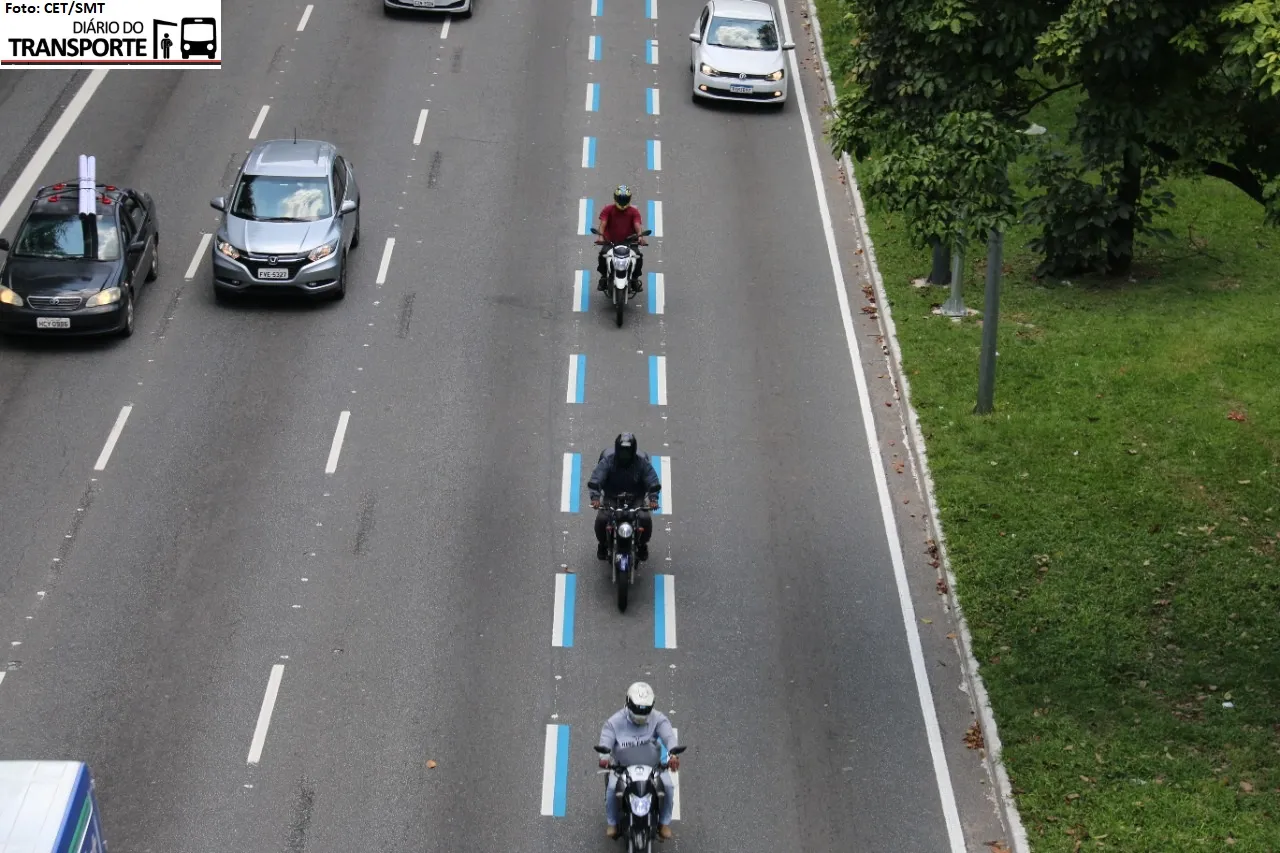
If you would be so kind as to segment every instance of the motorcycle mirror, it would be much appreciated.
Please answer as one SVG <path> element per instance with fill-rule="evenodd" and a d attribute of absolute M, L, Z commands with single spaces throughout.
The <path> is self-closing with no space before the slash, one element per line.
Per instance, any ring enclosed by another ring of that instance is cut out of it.
<path fill-rule="evenodd" d="M 678 755 L 685 751 L 687 748 L 687 746 L 682 745 L 676 747 L 669 750 L 668 754 L 673 756 Z"/>
<path fill-rule="evenodd" d="M 594 748 L 595 751 L 603 755 L 608 755 L 612 752 L 609 748 L 598 745 L 597 744 Z"/>
<path fill-rule="evenodd" d="M 652 234 L 652 230 L 646 230 L 641 232 L 640 236 L 645 237 L 649 236 Z"/>
<path fill-rule="evenodd" d="M 593 227 L 589 229 L 590 233 L 598 235 L 600 234 L 600 231 L 596 228 Z"/>

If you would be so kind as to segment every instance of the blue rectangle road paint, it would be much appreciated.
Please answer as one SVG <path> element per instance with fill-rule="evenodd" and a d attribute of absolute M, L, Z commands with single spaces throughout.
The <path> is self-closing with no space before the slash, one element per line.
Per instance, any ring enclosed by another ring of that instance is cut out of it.
<path fill-rule="evenodd" d="M 603 13 L 604 0 L 591 0 L 591 15 L 594 17 L 600 17 Z"/>
<path fill-rule="evenodd" d="M 648 285 L 646 289 L 649 314 L 664 314 L 665 296 L 665 290 L 664 273 L 659 273 L 647 272 Z"/>
<path fill-rule="evenodd" d="M 647 204 L 648 208 L 648 218 L 649 227 L 652 231 L 652 236 L 660 238 L 663 236 L 663 201 L 649 200 Z"/>
<path fill-rule="evenodd" d="M 569 360 L 567 393 L 566 402 L 572 404 L 583 404 L 585 400 L 585 390 L 586 358 L 585 354 L 571 354 Z"/>
<path fill-rule="evenodd" d="M 671 465 L 669 456 L 653 457 L 652 461 L 662 485 L 659 495 L 659 507 L 656 512 L 662 515 L 670 515 L 672 503 L 671 486 Z"/>
<path fill-rule="evenodd" d="M 647 169 L 655 171 L 662 169 L 661 140 L 651 140 L 646 141 L 646 151 Z"/>
<path fill-rule="evenodd" d="M 649 355 L 648 359 L 650 399 L 650 405 L 667 405 L 666 356 Z"/>
<path fill-rule="evenodd" d="M 648 40 L 646 47 L 646 63 L 655 65 L 658 64 L 658 40 Z"/>
<path fill-rule="evenodd" d="M 599 110 L 600 94 L 600 85 L 597 83 L 587 83 L 586 95 L 585 110 L 595 112 Z"/>
<path fill-rule="evenodd" d="M 589 61 L 599 61 L 601 58 L 601 49 L 602 45 L 601 36 L 597 35 L 592 35 L 589 40 L 588 57 Z"/>
<path fill-rule="evenodd" d="M 597 141 L 595 137 L 587 137 L 583 138 L 583 145 L 582 166 L 585 168 L 594 168 L 595 166 Z"/>
<path fill-rule="evenodd" d="M 648 115 L 658 115 L 660 105 L 658 88 L 646 88 L 646 110 Z"/>
<path fill-rule="evenodd" d="M 564 817 L 566 812 L 567 786 L 567 776 L 569 753 L 569 725 L 547 725 L 544 746 L 544 761 L 541 814 L 545 816 Z"/>
<path fill-rule="evenodd" d="M 572 648 L 574 639 L 574 617 L 576 590 L 576 575 L 572 573 L 558 573 L 556 577 L 553 619 L 552 647 Z"/>
<path fill-rule="evenodd" d="M 590 275 L 587 270 L 579 270 L 575 272 L 573 291 L 573 312 L 585 312 L 589 309 Z"/>
<path fill-rule="evenodd" d="M 659 574 L 654 576 L 655 600 L 655 648 L 664 649 L 676 649 L 676 620 L 674 582 L 674 575 Z"/>
<path fill-rule="evenodd" d="M 578 513 L 580 504 L 581 455 L 577 453 L 565 453 L 563 458 L 562 471 L 561 500 L 561 512 Z"/>
<path fill-rule="evenodd" d="M 657 0 L 646 0 L 646 19 L 657 20 Z"/>
<path fill-rule="evenodd" d="M 580 199 L 578 214 L 577 231 L 578 236 L 584 236 L 590 233 L 590 229 L 594 223 L 594 200 L 589 198 Z"/>

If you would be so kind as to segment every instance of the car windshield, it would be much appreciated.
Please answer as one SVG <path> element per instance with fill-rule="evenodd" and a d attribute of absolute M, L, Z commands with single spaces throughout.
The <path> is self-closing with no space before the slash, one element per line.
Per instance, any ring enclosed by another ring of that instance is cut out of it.
<path fill-rule="evenodd" d="M 63 213 L 33 213 L 26 221 L 15 242 L 12 254 L 16 256 L 55 259 L 113 261 L 119 259 L 121 249 L 119 232 L 114 218 L 100 214 L 82 219 L 79 215 Z"/>
<path fill-rule="evenodd" d="M 712 21 L 706 41 L 708 45 L 733 49 L 754 50 L 776 50 L 780 47 L 775 24 L 771 21 L 750 20 L 716 17 Z"/>
<path fill-rule="evenodd" d="M 242 218 L 261 221 L 313 221 L 331 216 L 331 200 L 327 177 L 312 177 L 306 178 L 245 175 L 238 187 L 231 208 L 232 215 Z"/>

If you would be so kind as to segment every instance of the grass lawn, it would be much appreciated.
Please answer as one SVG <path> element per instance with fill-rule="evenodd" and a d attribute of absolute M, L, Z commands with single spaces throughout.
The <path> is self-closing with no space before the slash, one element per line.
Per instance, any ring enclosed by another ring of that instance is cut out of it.
<path fill-rule="evenodd" d="M 1261 208 L 1229 184 L 1206 179 L 1173 183 L 1178 209 L 1164 221 L 1178 241 L 1142 250 L 1131 281 L 1035 281 L 1026 230 L 1006 234 L 995 415 L 974 417 L 980 329 L 977 318 L 957 323 L 930 314 L 947 290 L 910 285 L 928 272 L 929 255 L 908 245 L 900 222 L 867 197 L 869 220 L 926 443 L 953 567 L 1005 748 L 1004 757 L 1034 850 L 1172 853 L 1201 850 L 1280 851 L 1280 233 L 1261 226 Z M 841 19 L 840 0 L 817 0 L 836 87 L 850 36 Z M 981 309 L 985 246 L 967 263 L 965 304 Z M 1055 133 L 1068 130 L 1072 105 L 1059 101 L 1032 117 Z"/>

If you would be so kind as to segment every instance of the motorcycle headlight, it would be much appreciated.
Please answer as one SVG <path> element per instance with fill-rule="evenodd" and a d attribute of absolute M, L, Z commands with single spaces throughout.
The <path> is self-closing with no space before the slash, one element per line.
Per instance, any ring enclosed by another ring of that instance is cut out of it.
<path fill-rule="evenodd" d="M 622 522 L 617 529 L 617 533 L 620 538 L 626 539 L 632 537 L 633 533 L 633 526 L 628 522 Z"/>
<path fill-rule="evenodd" d="M 118 287 L 111 287 L 103 290 L 95 294 L 88 299 L 85 304 L 86 307 L 97 307 L 112 304 L 120 300 L 122 296 L 122 290 Z"/>
<path fill-rule="evenodd" d="M 779 69 L 766 77 L 767 80 L 772 81 L 777 81 L 781 80 L 784 76 L 784 69 Z"/>
<path fill-rule="evenodd" d="M 0 304 L 4 304 L 19 307 L 23 306 L 24 302 L 21 296 L 11 289 L 4 286 L 0 286 Z"/>
<path fill-rule="evenodd" d="M 240 252 L 228 242 L 219 240 L 216 245 L 217 251 L 229 258 L 237 260 L 240 256 Z"/>
<path fill-rule="evenodd" d="M 314 262 L 330 256 L 336 251 L 338 240 L 333 241 L 318 247 L 310 252 L 307 256 L 309 261 Z"/>
<path fill-rule="evenodd" d="M 644 817 L 648 815 L 652 805 L 652 795 L 650 794 L 639 796 L 632 794 L 629 797 L 632 814 L 638 817 Z"/>
<path fill-rule="evenodd" d="M 699 66 L 699 70 L 703 75 L 714 76 L 718 74 L 717 70 L 705 63 L 701 63 Z"/>

